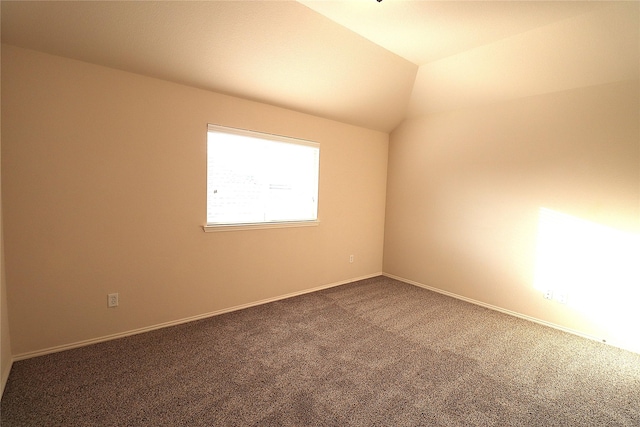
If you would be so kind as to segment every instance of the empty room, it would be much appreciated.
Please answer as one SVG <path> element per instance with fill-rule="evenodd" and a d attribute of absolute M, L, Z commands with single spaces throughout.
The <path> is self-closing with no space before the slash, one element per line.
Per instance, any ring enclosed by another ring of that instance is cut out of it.
<path fill-rule="evenodd" d="M 414 1 L 392 0 L 314 1 L 0 1 L 1 34 L 1 162 L 0 425 L 15 426 L 640 426 L 640 3 L 635 1 Z"/>

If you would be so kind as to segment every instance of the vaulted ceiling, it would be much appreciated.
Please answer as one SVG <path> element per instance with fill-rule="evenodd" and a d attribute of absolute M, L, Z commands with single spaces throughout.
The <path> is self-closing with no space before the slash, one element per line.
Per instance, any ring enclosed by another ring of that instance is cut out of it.
<path fill-rule="evenodd" d="M 404 118 L 520 97 L 638 77 L 640 12 L 638 2 L 514 1 L 409 1 L 395 0 L 307 1 L 145 1 L 131 2 L 97 1 L 6 1 L 2 1 L 2 42 L 262 102 L 387 132 L 393 130 Z"/>

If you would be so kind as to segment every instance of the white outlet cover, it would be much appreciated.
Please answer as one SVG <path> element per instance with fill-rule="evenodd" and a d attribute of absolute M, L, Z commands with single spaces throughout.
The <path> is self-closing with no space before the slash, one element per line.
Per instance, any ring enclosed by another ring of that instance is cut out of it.
<path fill-rule="evenodd" d="M 119 298 L 118 293 L 111 293 L 113 294 L 108 294 L 108 307 L 117 307 L 119 302 Z"/>

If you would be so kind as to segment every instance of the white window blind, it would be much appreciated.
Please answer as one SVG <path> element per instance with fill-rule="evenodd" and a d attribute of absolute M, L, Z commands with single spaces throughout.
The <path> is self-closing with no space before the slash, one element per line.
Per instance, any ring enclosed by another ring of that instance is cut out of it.
<path fill-rule="evenodd" d="M 208 125 L 207 142 L 207 226 L 310 221 L 317 221 L 318 205 L 319 143 L 286 137 L 212 125 Z"/>

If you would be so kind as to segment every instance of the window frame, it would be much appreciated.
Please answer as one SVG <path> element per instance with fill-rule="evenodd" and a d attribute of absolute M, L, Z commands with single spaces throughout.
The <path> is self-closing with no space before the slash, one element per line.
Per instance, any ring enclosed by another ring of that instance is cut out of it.
<path fill-rule="evenodd" d="M 320 142 L 313 141 L 281 135 L 225 126 L 209 123 L 207 126 L 207 149 L 206 172 L 207 178 L 206 201 L 206 210 L 205 223 L 202 227 L 205 232 L 232 231 L 258 229 L 267 229 L 318 226 L 320 222 L 320 204 L 319 200 L 320 186 Z M 316 219 L 302 220 L 267 221 L 259 222 L 235 223 L 208 223 L 209 196 L 209 160 L 208 135 L 211 131 L 234 135 L 251 137 L 266 141 L 272 141 L 278 143 L 282 143 L 299 145 L 317 148 L 318 152 L 317 169 L 317 186 Z"/>

